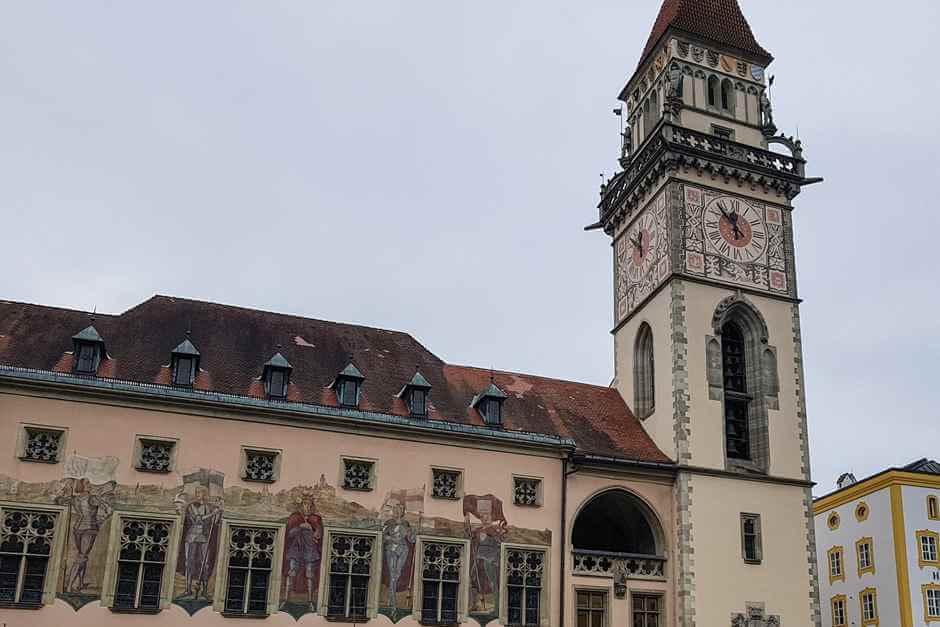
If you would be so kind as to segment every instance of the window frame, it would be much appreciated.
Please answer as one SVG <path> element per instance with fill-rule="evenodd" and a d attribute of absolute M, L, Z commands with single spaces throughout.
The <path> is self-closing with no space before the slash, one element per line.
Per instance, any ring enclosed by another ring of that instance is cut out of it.
<path fill-rule="evenodd" d="M 871 510 L 869 505 L 866 502 L 862 501 L 856 505 L 854 512 L 855 517 L 858 522 L 865 522 L 868 518 L 870 514 Z"/>
<path fill-rule="evenodd" d="M 667 604 L 665 601 L 665 593 L 660 591 L 644 590 L 630 590 L 630 625 L 634 625 L 636 620 L 636 612 L 635 597 L 658 597 L 660 600 L 660 606 L 657 625 L 662 626 L 666 625 L 667 609 Z"/>
<path fill-rule="evenodd" d="M 74 358 L 73 373 L 83 375 L 89 375 L 96 374 L 101 362 L 101 347 L 97 342 L 85 341 L 76 341 L 73 353 Z M 82 368 L 84 349 L 90 349 L 91 353 L 90 357 L 91 365 L 89 369 Z"/>
<path fill-rule="evenodd" d="M 465 470 L 460 468 L 447 467 L 443 466 L 431 466 L 430 471 L 430 484 L 429 494 L 432 499 L 447 501 L 459 501 L 464 495 Z M 437 472 L 452 473 L 457 475 L 457 483 L 456 494 L 454 497 L 440 496 L 434 493 L 435 476 Z"/>
<path fill-rule="evenodd" d="M 512 505 L 516 507 L 529 508 L 540 508 L 543 506 L 544 484 L 544 478 L 530 475 L 512 474 L 511 487 Z M 536 481 L 536 501 L 532 504 L 526 504 L 517 502 L 516 495 L 516 487 L 518 481 Z"/>
<path fill-rule="evenodd" d="M 171 378 L 171 384 L 178 387 L 191 387 L 194 385 L 196 376 L 198 371 L 198 359 L 195 355 L 181 354 L 174 354 L 172 359 Z M 184 361 L 188 362 L 189 366 L 188 376 L 186 381 L 180 381 L 180 364 Z"/>
<path fill-rule="evenodd" d="M 872 537 L 863 537 L 856 541 L 855 546 L 856 550 L 857 572 L 859 579 L 865 574 L 875 574 L 875 568 L 874 545 Z M 862 564 L 862 557 L 861 553 L 863 545 L 868 547 L 868 566 Z"/>
<path fill-rule="evenodd" d="M 838 529 L 840 525 L 841 521 L 840 515 L 836 512 L 832 512 L 827 518 L 827 526 L 830 530 L 834 531 Z"/>
<path fill-rule="evenodd" d="M 170 437 L 139 434 L 135 435 L 133 465 L 134 471 L 152 474 L 172 474 L 177 468 L 177 463 L 179 444 L 179 439 Z M 154 470 L 143 468 L 141 465 L 144 443 L 165 443 L 171 445 L 170 459 L 170 463 L 167 470 Z"/>
<path fill-rule="evenodd" d="M 656 410 L 655 359 L 655 339 L 651 325 L 644 320 L 638 328 L 634 342 L 634 407 L 637 413 L 637 418 L 643 420 L 653 415 Z"/>
<path fill-rule="evenodd" d="M 940 534 L 929 530 L 920 530 L 916 532 L 918 559 L 918 565 L 920 569 L 931 567 L 940 568 Z M 924 543 L 925 539 L 933 539 L 933 546 L 934 560 L 925 559 Z"/>
<path fill-rule="evenodd" d="M 602 622 L 605 627 L 609 627 L 611 623 L 611 590 L 606 587 L 580 586 L 575 586 L 572 605 L 573 605 L 575 624 L 577 625 L 578 613 L 581 608 L 578 603 L 578 593 L 599 594 L 603 595 L 604 601 L 603 615 L 604 617 Z M 584 608 L 591 612 L 594 608 Z"/>
<path fill-rule="evenodd" d="M 927 514 L 929 520 L 937 521 L 940 520 L 940 499 L 935 495 L 927 495 Z"/>
<path fill-rule="evenodd" d="M 275 529 L 275 540 L 273 550 L 270 578 L 268 584 L 265 618 L 278 612 L 282 572 L 282 564 L 284 549 L 285 523 L 281 523 L 251 519 L 233 518 L 223 515 L 216 562 L 214 595 L 212 609 L 226 617 L 235 617 L 258 618 L 262 615 L 244 614 L 234 614 L 225 610 L 226 595 L 228 586 L 229 574 L 229 558 L 228 539 L 231 534 L 232 527 Z"/>
<path fill-rule="evenodd" d="M 340 456 L 339 480 L 338 484 L 341 489 L 354 492 L 372 492 L 377 490 L 377 474 L 378 460 L 370 458 L 351 456 Z M 370 483 L 368 488 L 359 488 L 347 486 L 346 481 L 346 469 L 349 462 L 370 464 Z"/>
<path fill-rule="evenodd" d="M 28 422 L 23 422 L 19 424 L 17 440 L 17 447 L 16 451 L 18 460 L 29 463 L 48 464 L 57 464 L 63 461 L 64 453 L 67 449 L 67 440 L 69 428 Z M 55 432 L 59 433 L 59 442 L 58 449 L 55 460 L 43 460 L 30 458 L 26 456 L 26 451 L 29 441 L 31 431 L 36 432 Z"/>
<path fill-rule="evenodd" d="M 180 515 L 115 509 L 112 513 L 107 551 L 100 596 L 101 605 L 119 613 L 157 613 L 168 608 L 172 602 L 178 556 L 183 524 Z M 135 610 L 114 607 L 120 549 L 121 530 L 125 519 L 162 521 L 171 523 L 170 538 L 167 550 L 167 559 L 164 565 L 159 608 L 155 610 Z"/>
<path fill-rule="evenodd" d="M 321 557 L 319 586 L 317 604 L 319 615 L 330 622 L 353 622 L 344 618 L 330 617 L 328 612 L 329 604 L 330 553 L 333 535 L 369 536 L 373 538 L 374 550 L 370 567 L 368 595 L 367 596 L 366 621 L 373 619 L 378 615 L 382 576 L 383 554 L 382 533 L 378 530 L 359 529 L 340 527 L 325 526 L 323 534 L 323 549 Z"/>
<path fill-rule="evenodd" d="M 844 547 L 840 546 L 834 546 L 827 551 L 827 570 L 829 577 L 829 584 L 831 585 L 836 581 L 840 581 L 845 582 L 845 572 Z M 833 557 L 838 555 L 839 573 L 833 573 Z"/>
<path fill-rule="evenodd" d="M 240 451 L 239 479 L 245 482 L 251 483 L 272 484 L 279 480 L 283 454 L 281 449 L 242 445 Z M 269 480 L 249 478 L 247 475 L 248 457 L 250 453 L 256 453 L 269 456 L 273 455 L 274 459 L 273 466 L 273 478 Z"/>
<path fill-rule="evenodd" d="M 435 621 L 425 621 L 422 612 L 424 589 L 423 568 L 424 544 L 447 544 L 458 545 L 462 547 L 462 559 L 458 589 L 457 618 L 456 625 L 468 621 L 469 612 L 470 558 L 470 540 L 463 538 L 454 538 L 421 534 L 416 536 L 415 547 L 415 562 L 413 570 L 413 592 L 412 596 L 413 604 L 412 610 L 415 621 L 425 625 L 448 625 L 452 623 L 442 623 Z"/>
<path fill-rule="evenodd" d="M 742 553 L 742 557 L 745 563 L 755 565 L 761 564 L 763 560 L 762 533 L 762 520 L 760 514 L 750 513 L 741 513 L 740 518 Z M 755 539 L 755 550 L 756 556 L 752 558 L 747 555 L 747 548 L 745 526 L 747 520 L 754 521 L 756 526 Z"/>
<path fill-rule="evenodd" d="M 551 597 L 550 593 L 551 581 L 551 566 L 552 546 L 503 542 L 500 546 L 500 590 L 498 611 L 500 623 L 508 627 L 529 627 L 523 624 L 509 623 L 508 617 L 509 609 L 508 556 L 509 550 L 540 552 L 544 553 L 541 591 L 539 605 L 539 623 L 541 627 L 547 627 L 550 622 L 550 609 Z"/>
<path fill-rule="evenodd" d="M 877 591 L 874 587 L 870 587 L 863 590 L 859 593 L 860 619 L 860 623 L 861 627 L 867 627 L 876 626 L 880 623 L 877 599 Z M 871 598 L 874 616 L 870 618 L 865 618 L 865 602 L 866 598 Z"/>
<path fill-rule="evenodd" d="M 848 611 L 848 601 L 846 596 L 841 594 L 831 597 L 830 602 L 831 616 L 832 620 L 831 623 L 833 627 L 848 627 L 849 622 Z M 842 613 L 842 621 L 838 622 L 836 620 L 836 611 L 837 603 L 841 603 Z"/>
<path fill-rule="evenodd" d="M 9 603 L 0 603 L 0 608 L 5 610 L 34 609 L 53 604 L 56 598 L 57 586 L 65 551 L 65 545 L 67 533 L 66 522 L 66 506 L 42 504 L 38 503 L 23 503 L 8 501 L 0 501 L 0 522 L 8 509 L 56 514 L 52 543 L 44 577 L 41 600 L 39 604 L 25 604 L 17 602 Z"/>
<path fill-rule="evenodd" d="M 924 619 L 926 623 L 940 622 L 940 584 L 925 584 L 921 585 L 924 608 Z M 937 600 L 936 602 L 937 614 L 930 614 L 929 609 L 929 591 L 935 591 Z"/>

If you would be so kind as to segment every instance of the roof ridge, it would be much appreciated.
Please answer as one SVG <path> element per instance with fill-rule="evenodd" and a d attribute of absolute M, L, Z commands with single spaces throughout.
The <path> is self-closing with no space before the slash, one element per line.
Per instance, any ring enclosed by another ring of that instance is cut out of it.
<path fill-rule="evenodd" d="M 0 299 L 0 306 L 5 305 L 16 305 L 32 307 L 40 309 L 62 311 L 83 314 L 90 316 L 110 318 L 115 318 L 122 314 L 117 314 L 103 313 L 99 311 L 89 311 L 81 309 L 60 306 L 50 305 L 6 299 Z"/>
<path fill-rule="evenodd" d="M 616 390 L 609 385 L 604 385 L 547 376 L 514 371 L 504 370 L 461 364 L 445 363 L 446 366 L 470 370 L 476 370 L 485 373 L 489 373 L 519 376 L 549 381 L 571 384 L 596 388 L 604 390 Z"/>

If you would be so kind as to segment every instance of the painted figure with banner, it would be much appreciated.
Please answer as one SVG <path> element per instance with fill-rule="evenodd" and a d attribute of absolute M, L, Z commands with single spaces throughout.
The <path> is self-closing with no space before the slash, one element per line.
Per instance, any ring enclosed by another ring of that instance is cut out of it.
<path fill-rule="evenodd" d="M 185 589 L 181 596 L 209 600 L 209 590 L 208 581 L 214 571 L 223 509 L 223 482 L 224 476 L 221 472 L 204 469 L 184 476 L 184 486 L 176 500 L 177 506 L 182 509 L 183 519 L 183 535 L 177 569 L 185 578 Z"/>
<path fill-rule="evenodd" d="M 56 503 L 68 506 L 70 511 L 70 536 L 73 544 L 72 563 L 66 570 L 64 588 L 66 592 L 80 593 L 89 585 L 86 580 L 90 555 L 103 525 L 111 517 L 116 486 L 115 473 L 119 460 L 113 457 L 95 458 L 72 455 L 66 461 L 64 467 L 65 478 L 59 485 L 55 499 Z"/>
<path fill-rule="evenodd" d="M 424 488 L 393 490 L 387 495 L 382 508 L 382 534 L 384 567 L 383 574 L 383 583 L 388 586 L 385 606 L 394 610 L 398 609 L 398 593 L 409 591 L 411 587 L 411 578 L 414 566 L 414 549 L 416 538 L 416 529 L 407 518 L 407 514 L 417 515 L 418 528 L 424 509 Z M 397 618 L 397 612 L 394 612 L 393 620 Z M 405 605 L 410 609 L 410 601 Z"/>
<path fill-rule="evenodd" d="M 501 500 L 491 494 L 483 496 L 465 495 L 463 502 L 466 535 L 470 540 L 470 570 L 471 592 L 470 608 L 472 612 L 491 613 L 497 610 L 497 591 L 499 587 L 499 567 L 501 544 L 508 531 L 508 523 L 504 515 Z M 476 518 L 478 522 L 474 523 L 470 517 Z"/>

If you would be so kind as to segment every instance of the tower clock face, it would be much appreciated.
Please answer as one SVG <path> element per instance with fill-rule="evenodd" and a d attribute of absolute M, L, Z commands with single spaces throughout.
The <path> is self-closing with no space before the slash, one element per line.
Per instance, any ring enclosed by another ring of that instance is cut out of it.
<path fill-rule="evenodd" d="M 767 228 L 760 211 L 744 200 L 731 196 L 720 196 L 709 201 L 705 208 L 703 216 L 703 228 L 706 239 L 711 249 L 726 259 L 737 262 L 751 263 L 763 257 L 767 249 Z"/>
<path fill-rule="evenodd" d="M 727 192 L 684 184 L 684 271 L 688 274 L 733 285 L 794 296 L 790 262 L 787 257 L 787 236 L 789 215 L 784 207 L 744 196 L 732 195 Z"/>
<path fill-rule="evenodd" d="M 618 235 L 614 245 L 615 260 L 615 318 L 618 323 L 627 317 L 665 280 L 670 271 L 666 201 L 666 193 L 661 193 L 643 208 L 633 222 Z"/>
<path fill-rule="evenodd" d="M 627 259 L 627 271 L 631 280 L 638 283 L 649 271 L 654 261 L 659 235 L 655 217 L 650 211 L 640 217 L 626 233 L 626 244 L 630 252 Z"/>

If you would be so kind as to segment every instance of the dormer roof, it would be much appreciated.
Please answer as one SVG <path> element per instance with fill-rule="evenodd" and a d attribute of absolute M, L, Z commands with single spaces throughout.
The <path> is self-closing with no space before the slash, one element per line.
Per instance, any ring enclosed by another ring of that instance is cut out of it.
<path fill-rule="evenodd" d="M 476 407 L 481 401 L 487 398 L 492 398 L 500 400 L 506 400 L 507 396 L 495 383 L 491 381 L 486 389 L 482 392 L 478 394 L 472 399 L 471 404 L 472 407 Z"/>
<path fill-rule="evenodd" d="M 104 340 L 95 328 L 94 326 L 89 326 L 72 336 L 73 341 L 104 344 Z"/>
<path fill-rule="evenodd" d="M 293 368 L 286 358 L 278 351 L 275 355 L 264 364 L 264 369 L 271 368 L 278 368 L 285 369 L 289 370 Z"/>
<path fill-rule="evenodd" d="M 188 337 L 186 339 L 174 348 L 172 352 L 173 355 L 177 355 L 199 357 L 200 353 Z"/>

